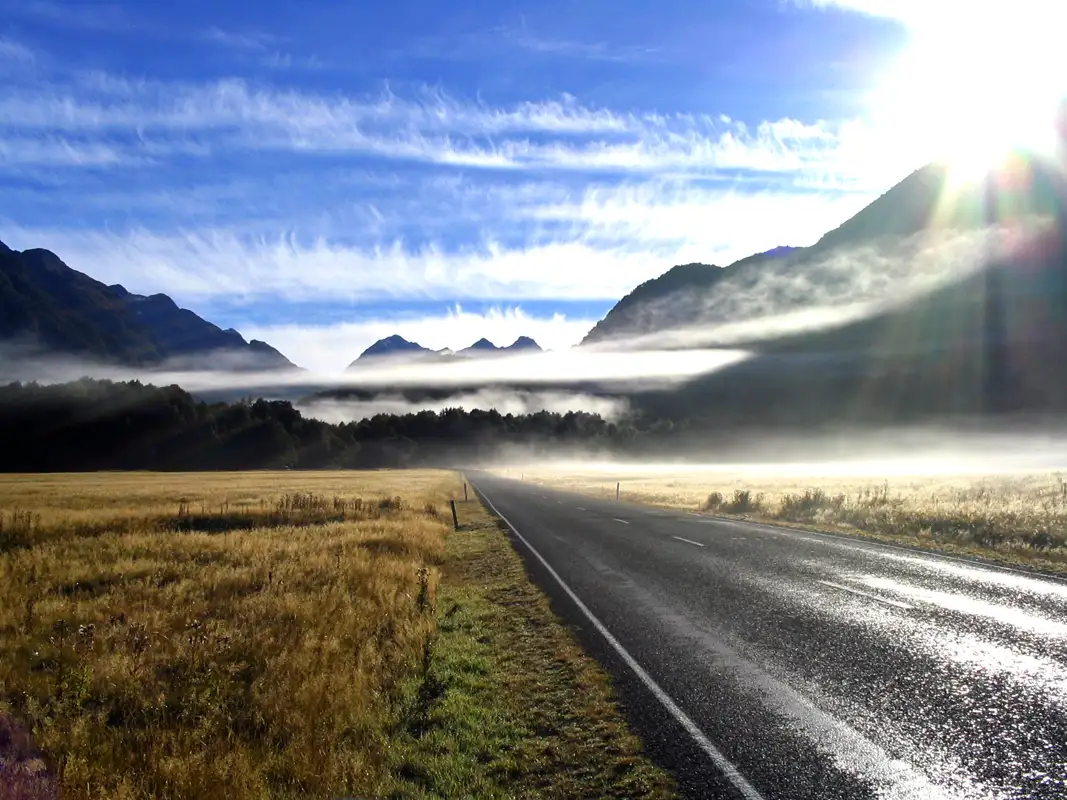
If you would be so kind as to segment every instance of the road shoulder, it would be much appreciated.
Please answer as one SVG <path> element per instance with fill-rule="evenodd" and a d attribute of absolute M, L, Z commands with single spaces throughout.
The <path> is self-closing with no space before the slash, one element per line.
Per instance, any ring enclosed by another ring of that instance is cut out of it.
<path fill-rule="evenodd" d="M 476 500 L 458 504 L 462 529 L 448 537 L 436 601 L 437 634 L 427 651 L 421 675 L 410 686 L 391 752 L 393 778 L 382 793 L 391 797 L 574 797 L 665 798 L 677 796 L 673 779 L 644 754 L 640 740 L 631 732 L 604 671 L 582 650 L 571 631 L 555 615 L 546 596 L 531 582 L 522 561 L 499 524 Z"/>

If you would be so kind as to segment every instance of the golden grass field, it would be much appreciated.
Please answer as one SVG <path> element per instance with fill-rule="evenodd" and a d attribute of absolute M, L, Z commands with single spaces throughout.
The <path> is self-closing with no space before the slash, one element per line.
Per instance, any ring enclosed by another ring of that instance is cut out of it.
<path fill-rule="evenodd" d="M 708 512 L 865 535 L 931 548 L 977 555 L 1059 571 L 1067 571 L 1067 482 L 1059 473 L 986 475 L 904 474 L 897 472 L 883 476 L 868 468 L 861 475 L 821 474 L 817 471 L 667 466 L 609 465 L 507 468 L 503 473 L 559 488 L 613 498 L 619 485 L 622 500 L 663 507 Z"/>
<path fill-rule="evenodd" d="M 104 798 L 315 798 L 376 795 L 395 797 L 463 796 L 463 785 L 478 784 L 477 796 L 509 796 L 508 782 L 530 786 L 523 796 L 553 796 L 561 776 L 579 774 L 561 756 L 540 760 L 556 777 L 546 783 L 512 757 L 527 739 L 522 716 L 538 705 L 512 702 L 535 677 L 499 658 L 485 629 L 456 627 L 470 608 L 498 628 L 526 624 L 518 610 L 486 598 L 487 576 L 472 578 L 451 562 L 469 560 L 474 541 L 514 566 L 521 562 L 494 525 L 462 540 L 453 532 L 448 499 L 462 496 L 462 477 L 443 471 L 367 472 L 283 472 L 248 473 L 19 475 L 0 478 L 0 784 L 12 781 L 12 759 L 22 757 L 23 797 Z M 566 644 L 585 678 L 556 679 L 573 700 L 541 714 L 559 714 L 585 703 L 605 720 L 599 729 L 620 741 L 626 781 L 594 791 L 597 796 L 669 796 L 671 781 L 644 761 L 595 665 L 582 656 L 542 600 L 543 627 L 562 641 L 542 656 L 552 660 Z M 587 768 L 609 751 L 596 735 L 587 735 L 572 761 Z M 450 570 L 457 582 L 447 588 L 452 614 L 437 606 L 442 570 Z M 4 754 L 5 727 L 10 751 L 12 725 L 30 734 L 35 742 Z M 509 591 L 535 592 L 519 566 Z M 474 502 L 463 513 L 485 514 Z M 489 725 L 512 714 L 516 723 Z"/>

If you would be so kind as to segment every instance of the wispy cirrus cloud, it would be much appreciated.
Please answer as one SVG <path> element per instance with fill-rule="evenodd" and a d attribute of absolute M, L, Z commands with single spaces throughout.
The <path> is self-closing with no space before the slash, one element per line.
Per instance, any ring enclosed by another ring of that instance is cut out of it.
<path fill-rule="evenodd" d="M 620 63 L 634 63 L 655 60 L 662 57 L 662 48 L 634 44 L 622 45 L 599 41 L 590 42 L 576 39 L 551 37 L 536 34 L 524 26 L 518 29 L 504 28 L 497 32 L 507 43 L 525 51 L 552 58 L 561 57 Z"/>
<path fill-rule="evenodd" d="M 637 43 L 619 43 L 602 40 L 591 41 L 573 37 L 555 36 L 535 31 L 523 23 L 519 25 L 503 25 L 457 34 L 418 37 L 408 42 L 404 49 L 392 53 L 394 58 L 403 60 L 412 58 L 459 61 L 478 61 L 494 57 L 499 58 L 517 53 L 546 60 L 566 59 L 619 64 L 631 63 L 636 64 L 660 60 L 664 57 L 664 48 Z"/>
<path fill-rule="evenodd" d="M 93 142 L 75 141 L 55 136 L 43 138 L 24 137 L 0 139 L 0 168 L 44 166 L 49 168 L 62 167 L 113 167 L 121 165 L 143 164 L 146 159 L 145 155 L 132 152 L 125 148 L 113 146 L 107 143 L 98 141 Z"/>
<path fill-rule="evenodd" d="M 199 84 L 132 81 L 99 74 L 84 77 L 73 87 L 43 86 L 13 91 L 0 102 L 0 131 L 68 131 L 104 138 L 135 132 L 154 132 L 173 136 L 212 135 L 212 150 L 273 150 L 307 154 L 364 155 L 427 163 L 485 169 L 541 169 L 634 172 L 672 171 L 697 173 L 725 169 L 783 172 L 830 168 L 840 141 L 834 125 L 785 119 L 765 122 L 753 128 L 728 117 L 684 114 L 627 113 L 587 106 L 572 96 L 501 107 L 456 99 L 440 91 L 428 90 L 409 98 L 388 92 L 372 97 L 329 96 L 253 85 L 238 79 Z"/>
<path fill-rule="evenodd" d="M 247 50 L 263 50 L 282 41 L 279 37 L 264 32 L 254 31 L 243 31 L 239 32 L 229 31 L 216 27 L 211 27 L 202 34 L 202 40 L 226 47 Z"/>
<path fill-rule="evenodd" d="M 276 50 L 260 59 L 260 64 L 273 70 L 319 70 L 327 68 L 325 62 L 315 55 L 305 56 L 297 56 L 290 53 Z"/>
<path fill-rule="evenodd" d="M 354 302 L 388 299 L 600 298 L 616 296 L 628 290 L 648 274 L 650 259 L 663 264 L 680 251 L 677 247 L 630 249 L 597 247 L 578 238 L 511 247 L 493 239 L 447 251 L 434 244 L 411 250 L 398 241 L 364 245 L 324 239 L 307 240 L 289 232 L 267 237 L 246 237 L 236 230 L 203 230 L 162 234 L 138 228 L 124 233 L 8 228 L 4 239 L 16 247 L 44 246 L 62 254 L 73 267 L 87 269 L 98 279 L 108 284 L 136 279 L 133 289 L 142 293 L 164 292 L 199 301 L 218 297 L 260 299 L 284 297 L 288 302 L 326 298 Z"/>
<path fill-rule="evenodd" d="M 11 39 L 0 36 L 0 61 L 7 61 L 24 63 L 33 62 L 35 59 L 35 54 L 33 50 L 27 46 Z"/>
<path fill-rule="evenodd" d="M 140 227 L 109 231 L 8 227 L 7 241 L 17 247 L 47 246 L 107 284 L 137 279 L 131 289 L 144 293 L 163 291 L 194 303 L 224 297 L 257 300 L 364 302 L 415 298 L 427 300 L 615 299 L 672 264 L 702 261 L 724 265 L 746 255 L 783 244 L 807 244 L 865 204 L 867 194 L 810 192 L 799 205 L 796 197 L 773 191 L 740 191 L 729 185 L 698 186 L 684 181 L 595 185 L 574 193 L 551 182 L 487 187 L 477 183 L 442 181 L 431 195 L 388 203 L 385 197 L 319 229 L 295 208 L 268 206 L 276 218 L 250 231 L 241 226 L 205 227 L 197 215 L 195 228 L 169 232 Z M 422 242 L 406 240 L 409 222 L 441 213 L 437 224 L 421 226 Z M 196 190 L 189 202 L 211 210 L 211 196 Z M 238 197 L 243 187 L 223 185 L 223 198 Z M 154 193 L 146 203 L 169 202 L 170 196 Z M 254 203 L 244 213 L 257 213 Z"/>

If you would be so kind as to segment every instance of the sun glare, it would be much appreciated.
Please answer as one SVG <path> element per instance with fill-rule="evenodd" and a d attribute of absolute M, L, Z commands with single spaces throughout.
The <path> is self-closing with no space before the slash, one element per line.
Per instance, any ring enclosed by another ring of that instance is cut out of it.
<path fill-rule="evenodd" d="M 882 84 L 870 97 L 870 118 L 884 144 L 917 163 L 937 159 L 947 163 L 957 179 L 977 178 L 999 165 L 1014 148 L 1050 152 L 1054 146 L 1054 121 L 1058 103 L 1067 86 L 1061 49 L 1055 40 L 1067 19 L 1067 13 L 1056 8 L 1059 4 L 1021 0 L 1014 4 L 941 5 L 941 11 L 913 22 L 911 44 Z"/>

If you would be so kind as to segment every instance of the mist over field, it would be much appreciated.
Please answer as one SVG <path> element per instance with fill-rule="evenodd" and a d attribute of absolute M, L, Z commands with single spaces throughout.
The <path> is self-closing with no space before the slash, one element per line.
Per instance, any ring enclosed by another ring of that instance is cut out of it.
<path fill-rule="evenodd" d="M 832 427 L 809 433 L 770 433 L 756 428 L 719 435 L 704 443 L 697 439 L 688 447 L 679 447 L 673 456 L 659 451 L 646 457 L 606 458 L 595 453 L 584 456 L 570 452 L 558 458 L 542 454 L 534 457 L 521 453 L 484 462 L 486 468 L 514 473 L 542 471 L 558 473 L 626 477 L 659 476 L 665 479 L 731 473 L 791 477 L 854 477 L 875 480 L 894 476 L 997 475 L 1067 472 L 1067 427 L 1061 419 L 1032 416 L 998 424 L 976 419 L 967 424 L 904 425 L 880 428 Z"/>
<path fill-rule="evenodd" d="M 636 352 L 602 352 L 580 349 L 559 352 L 473 358 L 444 362 L 428 362 L 383 358 L 344 372 L 314 373 L 302 370 L 257 370 L 255 361 L 234 353 L 212 357 L 212 369 L 206 369 L 202 359 L 172 360 L 153 367 L 136 368 L 47 353 L 23 344 L 0 351 L 0 381 L 34 381 L 44 384 L 69 382 L 84 377 L 122 381 L 135 380 L 162 385 L 178 384 L 192 393 L 239 397 L 257 394 L 295 398 L 312 392 L 353 389 L 387 393 L 404 387 L 450 389 L 483 403 L 505 395 L 478 392 L 482 387 L 541 384 L 560 386 L 593 382 L 613 384 L 620 388 L 664 387 L 738 363 L 747 356 L 742 350 L 651 350 Z"/>
<path fill-rule="evenodd" d="M 426 411 L 442 411 L 449 408 L 492 409 L 503 415 L 522 415 L 545 411 L 564 414 L 568 412 L 580 411 L 597 414 L 607 420 L 618 419 L 626 414 L 628 407 L 626 399 L 556 391 L 509 391 L 505 389 L 479 389 L 475 391 L 463 391 L 439 400 L 410 400 L 402 396 L 386 393 L 367 400 L 322 398 L 305 398 L 294 405 L 306 416 L 332 423 L 352 422 L 382 414 L 398 415 Z"/>

